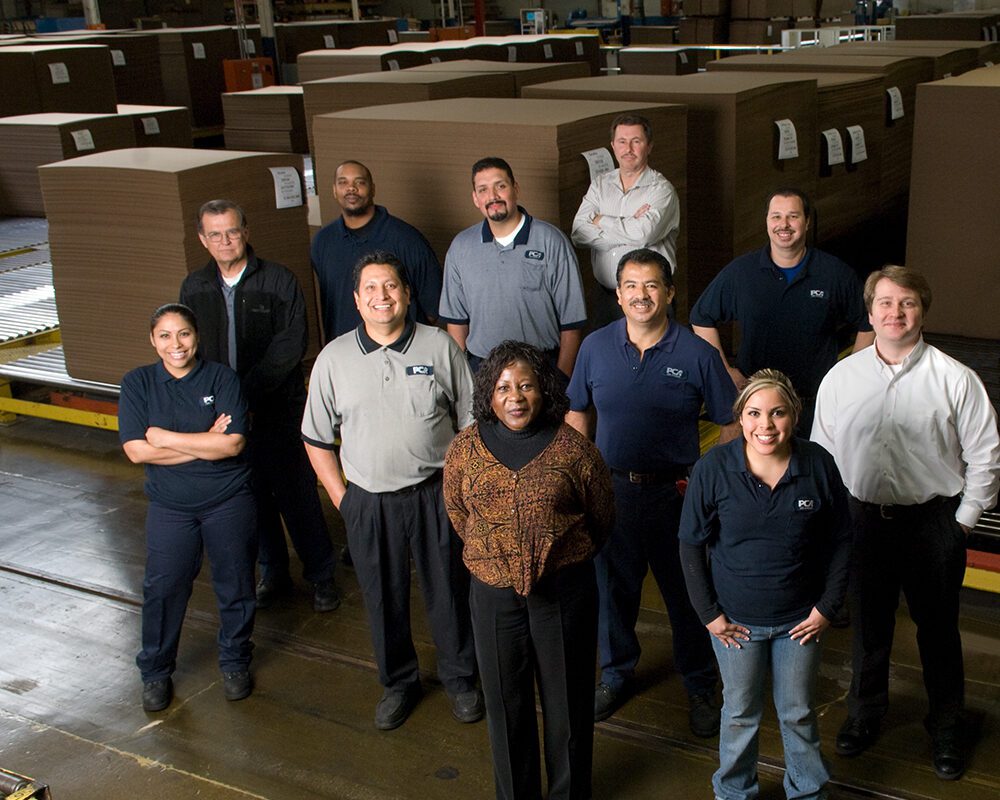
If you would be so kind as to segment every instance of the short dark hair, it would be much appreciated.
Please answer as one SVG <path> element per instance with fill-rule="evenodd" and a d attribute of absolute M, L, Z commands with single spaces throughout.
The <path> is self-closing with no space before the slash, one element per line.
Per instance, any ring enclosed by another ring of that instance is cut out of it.
<path fill-rule="evenodd" d="M 176 314 L 182 317 L 188 325 L 196 334 L 198 331 L 198 326 L 195 314 L 191 308 L 186 305 L 178 303 L 170 303 L 159 306 L 153 313 L 150 319 L 150 332 L 152 333 L 155 328 L 158 321 L 167 314 Z"/>
<path fill-rule="evenodd" d="M 362 272 L 367 266 L 375 264 L 390 266 L 396 273 L 402 288 L 410 291 L 410 283 L 405 265 L 394 253 L 383 250 L 375 250 L 364 255 L 354 264 L 352 276 L 354 292 L 359 294 Z"/>
<path fill-rule="evenodd" d="M 492 406 L 493 393 L 500 375 L 505 368 L 516 362 L 524 363 L 535 373 L 543 400 L 543 406 L 538 418 L 542 423 L 556 425 L 562 422 L 569 408 L 569 400 L 564 388 L 565 380 L 558 375 L 556 368 L 542 351 L 532 345 L 520 341 L 508 340 L 496 346 L 482 362 L 474 378 L 473 415 L 478 423 L 496 422 L 497 418 Z"/>
<path fill-rule="evenodd" d="M 769 211 L 771 201 L 776 197 L 796 197 L 800 199 L 803 207 L 803 212 L 806 220 L 810 220 L 812 215 L 812 204 L 807 194 L 803 191 L 794 187 L 779 187 L 770 193 L 765 204 L 765 216 Z"/>
<path fill-rule="evenodd" d="M 239 220 L 239 224 L 240 228 L 247 228 L 247 222 L 246 214 L 240 205 L 230 200 L 224 199 L 215 199 L 205 203 L 200 207 L 197 218 L 197 224 L 199 233 L 204 233 L 203 218 L 206 214 L 214 216 L 224 214 L 234 210 Z"/>
<path fill-rule="evenodd" d="M 372 174 L 369 168 L 364 164 L 356 160 L 350 159 L 340 162 L 335 169 L 335 174 L 342 166 L 349 165 L 355 165 L 363 170 L 369 183 L 372 184 L 373 180 Z"/>
<path fill-rule="evenodd" d="M 866 308 L 871 313 L 873 305 L 877 283 L 884 278 L 901 287 L 916 292 L 920 300 L 923 313 L 928 313 L 932 299 L 932 293 L 929 283 L 923 274 L 907 267 L 897 265 L 887 264 L 880 269 L 871 273 L 865 281 L 863 295 Z"/>
<path fill-rule="evenodd" d="M 485 170 L 490 169 L 499 169 L 506 172 L 511 183 L 515 182 L 512 169 L 507 161 L 499 157 L 492 156 L 479 159 L 472 167 L 471 179 L 474 187 L 476 175 Z"/>
<path fill-rule="evenodd" d="M 619 261 L 616 271 L 616 283 L 620 286 L 622 273 L 627 263 L 634 263 L 645 266 L 658 266 L 661 271 L 664 284 L 670 287 L 674 286 L 670 262 L 665 256 L 649 248 L 639 248 L 624 254 Z"/>
<path fill-rule="evenodd" d="M 620 126 L 641 126 L 648 144 L 653 142 L 653 132 L 651 123 L 647 118 L 639 114 L 631 112 L 626 112 L 615 117 L 611 124 L 611 140 L 614 141 L 616 129 Z"/>

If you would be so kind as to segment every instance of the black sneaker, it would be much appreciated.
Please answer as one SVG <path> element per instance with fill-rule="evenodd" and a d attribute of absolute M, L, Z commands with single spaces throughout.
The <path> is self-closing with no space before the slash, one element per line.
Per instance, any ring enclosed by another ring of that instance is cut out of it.
<path fill-rule="evenodd" d="M 244 671 L 227 672 L 223 673 L 223 688 L 226 699 L 230 701 L 238 701 L 246 698 L 251 694 L 253 686 L 252 679 L 249 671 L 243 670 Z"/>
<path fill-rule="evenodd" d="M 265 609 L 273 606 L 277 599 L 290 593 L 293 585 L 291 579 L 288 575 L 278 577 L 272 576 L 262 576 L 259 580 L 256 587 L 256 605 L 258 609 Z"/>
<path fill-rule="evenodd" d="M 477 688 L 450 696 L 453 716 L 459 721 L 465 723 L 473 723 L 482 719 L 484 715 L 484 706 L 482 694 Z"/>
<path fill-rule="evenodd" d="M 842 726 L 836 737 L 836 752 L 840 755 L 846 757 L 854 757 L 859 755 L 869 748 L 877 740 L 880 729 L 880 724 L 878 720 L 864 720 L 860 718 L 849 716 Z"/>
<path fill-rule="evenodd" d="M 710 738 L 715 736 L 719 733 L 720 727 L 721 712 L 715 700 L 714 694 L 710 692 L 689 695 L 689 726 L 693 734 L 702 738 Z"/>
<path fill-rule="evenodd" d="M 624 687 L 616 689 L 602 682 L 595 688 L 594 703 L 594 721 L 599 722 L 609 718 L 624 702 L 626 698 L 626 691 Z"/>
<path fill-rule="evenodd" d="M 421 697 L 422 690 L 419 684 L 415 685 L 404 690 L 392 690 L 386 689 L 376 707 L 374 724 L 377 729 L 385 731 L 392 730 L 402 725 L 406 720 Z"/>
<path fill-rule="evenodd" d="M 142 698 L 142 706 L 144 711 L 149 712 L 157 712 L 165 709 L 172 702 L 173 690 L 172 681 L 170 677 L 161 680 L 146 682 L 143 685 Z"/>
<path fill-rule="evenodd" d="M 340 606 L 341 600 L 333 580 L 319 581 L 314 584 L 313 606 L 315 611 L 321 613 L 334 611 Z"/>

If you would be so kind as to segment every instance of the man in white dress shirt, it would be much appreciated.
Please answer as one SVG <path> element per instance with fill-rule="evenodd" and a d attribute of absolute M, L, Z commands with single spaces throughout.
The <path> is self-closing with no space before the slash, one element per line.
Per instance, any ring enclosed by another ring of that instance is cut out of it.
<path fill-rule="evenodd" d="M 930 286 L 921 274 L 900 266 L 888 266 L 868 277 L 863 295 L 875 333 L 875 346 L 853 354 L 833 367 L 820 384 L 811 438 L 833 453 L 850 494 L 854 534 L 854 571 L 850 593 L 854 631 L 852 681 L 848 697 L 849 716 L 837 736 L 837 753 L 849 757 L 859 755 L 877 739 L 881 720 L 888 708 L 889 670 L 896 610 L 901 589 L 914 622 L 930 711 L 924 721 L 933 743 L 932 760 L 937 776 L 948 781 L 960 778 L 966 765 L 961 723 L 964 700 L 964 674 L 959 626 L 959 596 L 966 564 L 966 537 L 984 511 L 997 502 L 1000 447 L 995 413 L 982 382 L 973 371 L 922 340 L 922 324 L 931 302 Z"/>

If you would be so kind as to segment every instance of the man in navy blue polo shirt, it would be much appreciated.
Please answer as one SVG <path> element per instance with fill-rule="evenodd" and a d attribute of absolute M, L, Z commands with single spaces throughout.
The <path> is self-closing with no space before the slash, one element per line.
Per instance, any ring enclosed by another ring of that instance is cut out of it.
<path fill-rule="evenodd" d="M 690 698 L 690 725 L 696 735 L 710 737 L 719 731 L 719 710 L 714 700 L 717 670 L 709 636 L 691 607 L 679 561 L 677 534 L 682 504 L 679 485 L 700 455 L 698 421 L 703 403 L 711 420 L 723 426 L 723 440 L 736 436 L 731 410 L 736 390 L 717 351 L 677 323 L 671 324 L 667 314 L 674 292 L 669 261 L 659 253 L 645 248 L 626 253 L 617 265 L 617 298 L 625 316 L 588 336 L 582 344 L 568 391 L 571 406 L 566 422 L 593 438 L 612 472 L 617 514 L 611 538 L 595 559 L 600 596 L 598 641 L 602 675 L 595 693 L 595 721 L 609 717 L 627 697 L 641 650 L 635 628 L 647 565 L 651 568 L 668 610 L 673 636 L 674 659 Z"/>
<path fill-rule="evenodd" d="M 874 338 L 863 303 L 861 284 L 853 270 L 838 258 L 806 245 L 811 209 L 808 197 L 796 188 L 779 188 L 768 199 L 766 222 L 769 244 L 735 259 L 714 278 L 691 309 L 689 318 L 693 331 L 718 349 L 737 387 L 742 388 L 748 376 L 765 367 L 780 370 L 790 378 L 804 405 L 797 431 L 807 438 L 811 429 L 816 392 L 823 377 L 838 358 L 838 329 L 845 326 L 856 332 L 854 352 L 871 344 Z M 726 360 L 718 329 L 720 324 L 735 321 L 740 323 L 741 339 L 735 367 Z"/>

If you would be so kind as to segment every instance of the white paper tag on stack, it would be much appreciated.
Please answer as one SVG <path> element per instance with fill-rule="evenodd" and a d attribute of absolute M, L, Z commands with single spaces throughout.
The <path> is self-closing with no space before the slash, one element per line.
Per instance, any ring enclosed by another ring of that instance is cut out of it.
<path fill-rule="evenodd" d="M 92 135 L 90 131 L 86 129 L 76 130 L 71 132 L 71 137 L 73 138 L 77 151 L 91 150 L 95 149 L 95 143 Z"/>
<path fill-rule="evenodd" d="M 864 130 L 862 126 L 858 125 L 856 126 L 848 126 L 847 131 L 851 139 L 852 150 L 851 153 L 851 162 L 855 164 L 868 159 Z"/>
<path fill-rule="evenodd" d="M 793 123 L 790 119 L 784 119 L 774 121 L 779 133 L 778 152 L 778 160 L 785 160 L 798 157 L 797 135 L 795 127 Z"/>
<path fill-rule="evenodd" d="M 53 85 L 54 84 L 66 84 L 70 83 L 70 79 L 68 69 L 64 63 L 60 62 L 49 63 L 48 65 Z"/>
<path fill-rule="evenodd" d="M 303 205 L 302 183 L 298 171 L 293 167 L 272 167 L 268 169 L 272 175 L 275 191 L 275 201 L 277 209 L 291 208 Z"/>
<path fill-rule="evenodd" d="M 158 121 L 155 117 L 142 117 L 141 120 L 145 134 L 148 135 L 156 135 L 160 134 L 160 128 Z"/>
<path fill-rule="evenodd" d="M 845 163 L 845 156 L 843 142 L 839 130 L 834 128 L 821 131 L 826 142 L 827 150 L 827 163 L 831 166 Z"/>
<path fill-rule="evenodd" d="M 584 151 L 580 154 L 587 160 L 592 183 L 600 175 L 615 169 L 614 161 L 610 153 L 607 148 L 598 148 L 593 150 Z"/>

